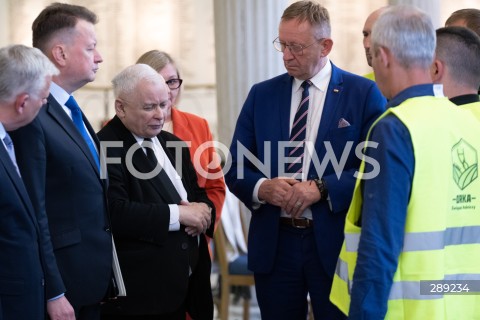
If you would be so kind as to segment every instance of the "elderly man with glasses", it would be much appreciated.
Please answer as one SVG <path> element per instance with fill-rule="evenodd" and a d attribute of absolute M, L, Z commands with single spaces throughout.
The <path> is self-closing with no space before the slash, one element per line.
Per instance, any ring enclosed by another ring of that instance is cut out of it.
<path fill-rule="evenodd" d="M 373 121 L 383 112 L 386 101 L 373 81 L 341 70 L 331 63 L 328 57 L 333 45 L 328 10 L 312 0 L 292 3 L 284 12 L 279 25 L 279 36 L 273 43 L 275 48 L 282 53 L 287 73 L 253 86 L 239 115 L 231 147 L 232 166 L 225 176 L 228 187 L 253 211 L 249 234 L 249 268 L 254 272 L 258 301 L 263 319 L 306 319 L 308 294 L 311 300 L 315 319 L 344 319 L 343 315 L 329 300 L 331 284 L 342 241 L 345 216 L 351 200 L 357 170 L 360 162 L 362 144 Z"/>

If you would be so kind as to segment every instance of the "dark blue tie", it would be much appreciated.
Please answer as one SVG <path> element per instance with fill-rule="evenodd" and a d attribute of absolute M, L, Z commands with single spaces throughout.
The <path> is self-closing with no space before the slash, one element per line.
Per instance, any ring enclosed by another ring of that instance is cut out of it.
<path fill-rule="evenodd" d="M 72 114 L 72 119 L 74 124 L 88 146 L 97 166 L 97 169 L 100 170 L 100 166 L 98 154 L 93 141 L 89 135 L 87 131 L 83 122 L 82 113 L 80 108 L 74 98 L 71 95 L 65 104 L 66 108 L 67 107 L 71 110 Z"/>
<path fill-rule="evenodd" d="M 308 113 L 309 103 L 309 88 L 311 84 L 310 80 L 306 80 L 301 85 L 303 89 L 301 101 L 296 112 L 289 139 L 291 147 L 287 147 L 287 156 L 293 159 L 286 164 L 286 172 L 289 177 L 296 179 L 301 179 L 302 169 L 303 165 L 304 149 L 306 133 Z"/>

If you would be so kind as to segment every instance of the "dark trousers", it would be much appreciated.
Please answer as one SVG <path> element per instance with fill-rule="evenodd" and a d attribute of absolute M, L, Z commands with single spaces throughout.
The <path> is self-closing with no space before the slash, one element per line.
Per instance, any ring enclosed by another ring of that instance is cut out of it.
<path fill-rule="evenodd" d="M 184 304 L 180 308 L 173 312 L 168 314 L 154 315 L 114 315 L 102 314 L 101 320 L 186 320 L 186 310 Z"/>
<path fill-rule="evenodd" d="M 255 274 L 256 293 L 261 313 L 262 320 L 277 320 L 306 319 L 308 307 L 307 296 L 309 293 L 315 319 L 324 320 L 335 320 L 346 319 L 345 315 L 329 301 L 329 295 L 333 279 L 326 273 L 320 260 L 316 246 L 313 228 L 300 229 L 290 226 L 281 225 L 279 235 L 276 260 L 272 272 L 267 274 Z"/>

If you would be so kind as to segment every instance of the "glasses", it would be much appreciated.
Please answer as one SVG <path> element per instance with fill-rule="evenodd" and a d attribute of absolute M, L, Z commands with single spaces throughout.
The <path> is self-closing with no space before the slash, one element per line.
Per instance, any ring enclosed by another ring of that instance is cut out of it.
<path fill-rule="evenodd" d="M 179 89 L 183 82 L 183 79 L 178 78 L 176 79 L 170 79 L 166 81 L 167 86 L 172 90 Z"/>
<path fill-rule="evenodd" d="M 320 41 L 324 40 L 326 38 L 323 38 L 316 40 L 312 43 L 308 45 L 294 44 L 296 43 L 290 44 L 286 44 L 285 42 L 281 42 L 278 37 L 272 42 L 275 49 L 280 52 L 284 52 L 287 47 L 291 53 L 299 56 L 303 55 L 303 50 L 311 46 L 317 42 Z"/>

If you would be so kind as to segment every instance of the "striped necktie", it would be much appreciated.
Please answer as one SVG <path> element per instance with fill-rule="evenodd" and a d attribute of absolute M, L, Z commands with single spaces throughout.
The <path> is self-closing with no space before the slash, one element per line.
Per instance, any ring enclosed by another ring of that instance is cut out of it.
<path fill-rule="evenodd" d="M 292 160 L 286 163 L 286 172 L 289 177 L 299 180 L 301 179 L 302 169 L 303 165 L 304 149 L 306 134 L 307 123 L 309 103 L 309 88 L 312 83 L 310 80 L 306 80 L 301 85 L 303 89 L 301 101 L 296 112 L 289 139 L 290 145 L 287 149 L 287 156 Z"/>

